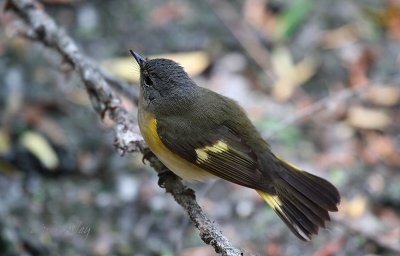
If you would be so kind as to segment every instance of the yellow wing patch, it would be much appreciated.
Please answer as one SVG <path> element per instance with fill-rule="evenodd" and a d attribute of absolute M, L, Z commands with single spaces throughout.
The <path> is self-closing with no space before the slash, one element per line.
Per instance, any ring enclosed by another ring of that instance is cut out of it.
<path fill-rule="evenodd" d="M 230 148 L 228 146 L 225 142 L 218 140 L 215 144 L 198 149 L 194 150 L 196 151 L 197 159 L 196 161 L 197 163 L 206 162 L 208 158 L 208 152 L 219 153 L 226 151 Z"/>

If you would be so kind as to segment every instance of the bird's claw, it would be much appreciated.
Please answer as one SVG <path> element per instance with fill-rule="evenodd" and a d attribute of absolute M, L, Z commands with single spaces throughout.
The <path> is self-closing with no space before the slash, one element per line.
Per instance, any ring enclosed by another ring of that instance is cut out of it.
<path fill-rule="evenodd" d="M 158 182 L 159 187 L 164 188 L 165 188 L 165 183 L 168 177 L 168 176 L 173 175 L 173 174 L 174 173 L 169 170 L 165 170 L 159 173 L 158 174 L 159 179 Z"/>
<path fill-rule="evenodd" d="M 154 156 L 154 154 L 150 149 L 146 149 L 144 153 L 143 152 L 142 163 L 145 164 L 145 160 L 149 160 L 150 158 Z"/>

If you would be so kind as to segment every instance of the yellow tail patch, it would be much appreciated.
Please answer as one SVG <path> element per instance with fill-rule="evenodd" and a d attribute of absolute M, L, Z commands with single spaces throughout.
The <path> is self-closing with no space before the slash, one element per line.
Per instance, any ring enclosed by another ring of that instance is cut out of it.
<path fill-rule="evenodd" d="M 278 156 L 276 157 L 282 162 L 286 164 L 292 168 L 297 171 L 303 172 L 305 171 L 300 168 L 289 162 Z"/>
<path fill-rule="evenodd" d="M 282 212 L 281 208 L 282 204 L 278 196 L 276 196 L 270 195 L 262 191 L 258 190 L 256 190 L 259 194 L 274 210 L 278 210 L 278 211 Z"/>
<path fill-rule="evenodd" d="M 260 195 L 274 210 L 279 216 L 286 224 L 297 236 L 303 240 L 308 241 L 310 240 L 310 235 L 306 234 L 293 219 L 293 217 L 288 216 L 282 208 L 283 204 L 283 203 L 279 198 L 278 196 L 269 194 L 259 190 L 256 190 Z"/>

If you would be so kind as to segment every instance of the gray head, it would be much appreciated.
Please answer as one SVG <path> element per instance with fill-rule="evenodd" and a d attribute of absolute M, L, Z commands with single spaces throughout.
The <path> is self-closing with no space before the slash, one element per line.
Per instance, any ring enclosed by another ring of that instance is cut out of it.
<path fill-rule="evenodd" d="M 193 92 L 196 87 L 195 83 L 190 79 L 188 75 L 180 65 L 172 60 L 168 59 L 153 59 L 149 60 L 141 55 L 130 50 L 131 53 L 139 65 L 140 69 L 140 83 L 143 100 L 143 105 L 150 111 L 156 107 L 158 112 L 166 109 L 171 110 L 178 108 L 181 104 L 187 104 L 187 101 L 193 98 Z"/>

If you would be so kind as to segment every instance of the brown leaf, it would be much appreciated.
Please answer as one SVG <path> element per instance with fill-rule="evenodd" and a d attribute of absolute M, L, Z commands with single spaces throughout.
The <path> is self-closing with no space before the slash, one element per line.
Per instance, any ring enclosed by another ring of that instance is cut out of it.
<path fill-rule="evenodd" d="M 65 131 L 57 122 L 47 115 L 47 113 L 44 104 L 31 104 L 28 106 L 24 106 L 21 112 L 23 117 L 28 124 L 34 127 L 39 131 L 47 136 L 53 142 L 57 144 L 63 145 L 68 141 L 65 135 Z"/>
<path fill-rule="evenodd" d="M 396 212 L 394 209 L 387 207 L 383 207 L 379 209 L 379 213 L 378 214 L 381 219 L 382 220 L 387 223 L 393 224 L 394 225 L 398 225 L 400 224 L 399 217 L 398 217 Z"/>
<path fill-rule="evenodd" d="M 344 239 L 339 239 L 337 240 L 331 241 L 324 245 L 320 248 L 314 253 L 314 256 L 329 256 L 336 255 L 338 252 L 342 250 L 344 242 L 345 242 Z"/>
<path fill-rule="evenodd" d="M 385 161 L 386 164 L 392 165 L 396 165 L 400 164 L 399 157 L 400 153 L 396 148 L 393 138 L 388 135 L 383 135 L 375 133 L 369 133 L 366 138 L 366 145 L 363 146 L 363 155 L 366 161 L 371 164 L 375 164 L 381 161 Z"/>
<path fill-rule="evenodd" d="M 357 128 L 366 129 L 383 129 L 388 127 L 392 122 L 390 117 L 385 111 L 381 109 L 361 107 L 362 106 L 354 106 L 349 109 L 348 116 L 347 120 L 349 124 Z"/>
<path fill-rule="evenodd" d="M 214 251 L 212 247 L 208 246 L 203 246 L 199 247 L 195 247 L 189 248 L 183 250 L 180 255 L 183 256 L 194 256 L 213 255 L 217 255 Z"/>
<path fill-rule="evenodd" d="M 247 0 L 244 5 L 243 12 L 244 19 L 252 26 L 259 31 L 262 31 L 265 35 L 269 36 L 273 35 L 277 22 L 278 16 L 269 11 L 266 7 L 267 4 L 265 0 Z"/>
<path fill-rule="evenodd" d="M 350 80 L 350 82 L 351 86 L 355 87 L 362 86 L 367 84 L 369 80 L 368 78 L 368 74 L 369 68 L 373 62 L 375 58 L 374 54 L 370 51 L 368 49 L 364 48 L 360 54 L 358 55 L 356 59 L 349 64 Z"/>
<path fill-rule="evenodd" d="M 271 256 L 277 256 L 282 255 L 282 245 L 279 243 L 273 241 L 266 243 L 265 249 L 266 255 Z"/>
<path fill-rule="evenodd" d="M 357 219 L 361 217 L 366 211 L 367 207 L 367 200 L 364 196 L 360 195 L 358 195 L 352 199 L 343 199 L 339 207 L 339 212 L 349 218 L 353 219 Z"/>
<path fill-rule="evenodd" d="M 376 85 L 377 86 L 372 86 L 368 89 L 367 96 L 370 101 L 378 105 L 387 106 L 393 106 L 399 103 L 400 101 L 400 91 L 398 87 L 394 86 Z"/>
<path fill-rule="evenodd" d="M 356 24 L 346 24 L 346 25 L 333 30 L 327 31 L 323 36 L 321 39 L 321 43 L 323 47 L 331 49 L 332 48 L 340 48 L 351 43 L 353 43 L 357 41 L 359 37 L 359 33 Z"/>
<path fill-rule="evenodd" d="M 187 12 L 188 10 L 183 2 L 179 1 L 169 1 L 165 3 L 160 5 L 159 6 L 159 7 L 153 10 L 150 15 L 151 19 L 151 24 L 155 26 L 162 26 L 183 17 Z"/>
<path fill-rule="evenodd" d="M 297 63 L 294 63 L 291 55 L 288 49 L 284 48 L 279 48 L 273 52 L 272 57 L 272 62 L 278 78 L 273 86 L 273 94 L 276 99 L 281 100 L 286 100 L 290 98 L 293 94 L 296 88 L 310 79 L 315 73 L 318 66 L 315 60 L 309 57 L 308 57 Z"/>
<path fill-rule="evenodd" d="M 394 0 L 389 0 L 391 1 L 387 1 L 387 5 L 384 14 L 383 18 L 384 16 L 383 22 L 384 20 L 384 25 L 387 27 L 389 32 L 392 37 L 399 40 L 400 38 L 400 4 L 399 2 Z"/>

